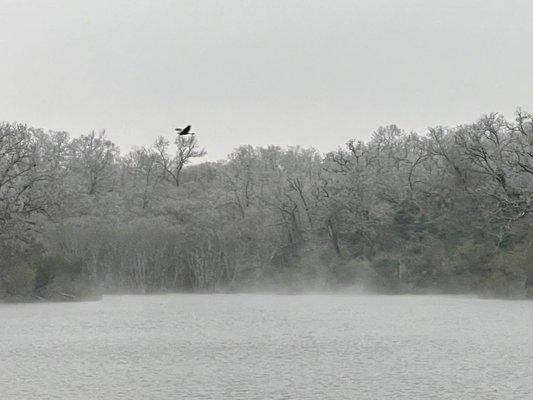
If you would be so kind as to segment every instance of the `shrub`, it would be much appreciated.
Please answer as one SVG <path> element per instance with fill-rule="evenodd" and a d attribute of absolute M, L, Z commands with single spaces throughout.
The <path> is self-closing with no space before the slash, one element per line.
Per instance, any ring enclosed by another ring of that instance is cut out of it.
<path fill-rule="evenodd" d="M 3 244 L 0 248 L 0 297 L 6 298 L 13 297 L 26 297 L 32 294 L 35 282 L 35 268 L 33 262 L 34 259 L 41 249 L 37 247 L 23 246 L 9 243 Z"/>
<path fill-rule="evenodd" d="M 490 268 L 490 272 L 485 278 L 482 283 L 482 288 L 486 294 L 504 297 L 511 297 L 522 296 L 526 293 L 527 289 L 526 285 L 528 272 L 528 254 L 519 247 L 512 250 L 501 251 L 494 255 L 489 263 Z"/>
<path fill-rule="evenodd" d="M 400 261 L 395 258 L 378 258 L 373 260 L 371 264 L 373 269 L 377 274 L 377 282 L 378 286 L 387 291 L 397 291 L 399 288 L 399 273 Z"/>

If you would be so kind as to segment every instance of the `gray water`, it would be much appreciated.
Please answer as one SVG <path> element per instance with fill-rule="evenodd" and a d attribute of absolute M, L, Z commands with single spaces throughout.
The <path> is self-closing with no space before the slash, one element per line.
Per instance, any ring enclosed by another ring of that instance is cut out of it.
<path fill-rule="evenodd" d="M 56 399 L 411 399 L 533 399 L 533 302 L 488 300 L 469 298 L 424 296 L 271 295 L 166 295 L 162 296 L 108 296 L 100 302 L 48 304 L 0 304 L 0 400 Z"/>

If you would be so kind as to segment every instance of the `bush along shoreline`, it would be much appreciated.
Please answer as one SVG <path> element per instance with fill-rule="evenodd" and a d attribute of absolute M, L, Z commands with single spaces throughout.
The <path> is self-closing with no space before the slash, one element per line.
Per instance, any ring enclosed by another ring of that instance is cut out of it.
<path fill-rule="evenodd" d="M 58 301 L 84 301 L 101 299 L 101 295 L 94 284 L 84 273 L 82 269 L 82 261 L 78 259 L 68 259 L 58 254 L 46 253 L 42 247 L 38 246 L 23 247 L 17 246 L 8 247 L 4 246 L 1 251 L 0 299 L 4 302 Z"/>

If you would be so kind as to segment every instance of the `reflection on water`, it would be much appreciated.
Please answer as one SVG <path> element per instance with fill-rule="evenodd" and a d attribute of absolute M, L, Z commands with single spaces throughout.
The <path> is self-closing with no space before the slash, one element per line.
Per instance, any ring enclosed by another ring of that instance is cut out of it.
<path fill-rule="evenodd" d="M 0 398 L 4 400 L 50 399 L 427 399 L 526 399 L 533 395 L 533 302 L 426 296 L 244 295 L 167 295 L 163 296 L 110 296 L 99 302 L 77 303 L 0 305 Z"/>

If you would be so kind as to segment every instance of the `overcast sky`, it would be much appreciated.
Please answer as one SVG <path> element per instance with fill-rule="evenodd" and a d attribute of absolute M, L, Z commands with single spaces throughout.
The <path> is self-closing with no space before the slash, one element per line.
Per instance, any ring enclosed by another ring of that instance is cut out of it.
<path fill-rule="evenodd" d="M 510 117 L 517 106 L 533 112 L 533 0 L 455 0 L 359 0 L 285 0 L 244 1 L 238 0 L 149 0 L 145 1 L 91 0 L 0 0 L 0 120 L 25 122 L 40 128 L 69 131 L 73 136 L 105 128 L 124 153 L 134 145 L 149 145 L 160 134 L 170 136 L 174 127 L 191 123 L 208 153 L 207 160 L 222 159 L 240 144 L 310 145 L 325 152 L 344 144 L 350 138 L 367 139 L 379 125 L 394 123 L 407 130 L 423 132 L 428 125 L 451 125 L 472 121 L 484 113 L 499 111 Z"/>

